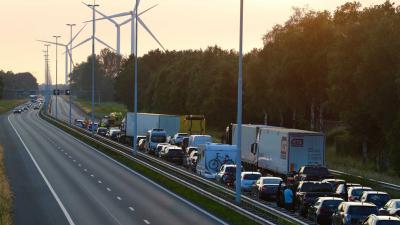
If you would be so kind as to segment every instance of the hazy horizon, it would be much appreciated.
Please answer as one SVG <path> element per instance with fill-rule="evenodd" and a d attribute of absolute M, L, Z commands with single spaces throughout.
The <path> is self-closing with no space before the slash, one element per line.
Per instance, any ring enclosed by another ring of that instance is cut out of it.
<path fill-rule="evenodd" d="M 60 43 L 65 43 L 69 41 L 69 28 L 65 23 L 77 23 L 73 33 L 78 31 L 85 20 L 91 19 L 91 10 L 78 1 L 59 0 L 55 1 L 46 0 L 30 1 L 3 1 L 0 11 L 0 24 L 3 30 L 3 34 L 0 38 L 0 70 L 17 72 L 30 72 L 36 77 L 39 84 L 44 82 L 44 68 L 43 45 L 35 40 L 40 39 L 54 41 L 53 35 L 61 35 Z M 139 12 L 155 4 L 159 5 L 141 16 L 143 20 L 165 47 L 168 50 L 201 49 L 216 45 L 224 49 L 238 49 L 239 5 L 239 1 L 225 0 L 214 1 L 210 0 L 197 1 L 193 0 L 166 0 L 161 2 L 154 0 L 141 0 Z M 292 7 L 307 7 L 314 10 L 325 10 L 334 11 L 336 7 L 348 1 L 342 0 L 334 0 L 329 2 L 313 0 L 284 0 L 276 2 L 261 0 L 244 1 L 244 52 L 248 52 L 255 48 L 263 47 L 262 37 L 276 24 L 282 24 L 293 14 Z M 108 0 L 99 0 L 95 2 L 100 4 L 99 10 L 108 15 L 132 10 L 134 1 L 124 1 L 118 4 Z M 97 22 L 97 36 L 115 48 L 116 42 L 116 27 L 108 21 Z M 143 55 L 149 51 L 158 48 L 157 44 L 140 26 L 139 31 L 139 55 Z M 129 55 L 130 49 L 130 23 L 121 28 L 121 53 L 125 56 Z M 84 61 L 91 52 L 91 45 L 87 44 L 73 50 L 75 64 Z M 58 83 L 64 83 L 65 69 L 65 63 L 64 48 L 58 47 Z M 50 58 L 50 69 L 53 82 L 55 82 L 55 47 L 51 46 L 49 50 Z M 74 43 L 77 44 L 91 35 L 91 25 L 88 25 Z M 361 0 L 363 7 L 383 3 L 385 0 Z M 96 54 L 105 47 L 96 42 Z M 120 23 L 126 19 L 117 19 Z"/>

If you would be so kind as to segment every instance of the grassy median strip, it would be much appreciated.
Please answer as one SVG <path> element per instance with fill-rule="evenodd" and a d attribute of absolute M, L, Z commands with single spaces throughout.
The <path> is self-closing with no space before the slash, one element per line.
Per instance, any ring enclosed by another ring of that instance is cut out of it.
<path fill-rule="evenodd" d="M 120 103 L 112 102 L 102 102 L 101 104 L 95 103 L 95 107 L 96 115 L 97 118 L 101 118 L 106 115 L 108 115 L 112 112 L 121 112 L 124 116 L 127 112 L 127 109 L 125 105 Z M 91 101 L 81 100 L 82 99 L 78 99 L 74 101 L 74 104 L 87 114 L 90 114 L 92 109 L 92 105 Z"/>
<path fill-rule="evenodd" d="M 11 225 L 12 223 L 12 194 L 8 180 L 8 179 L 5 172 L 4 159 L 4 153 L 3 148 L 0 144 L 0 224 L 3 225 Z"/>
<path fill-rule="evenodd" d="M 0 100 L 0 113 L 3 113 L 8 111 L 16 107 L 17 106 L 22 104 L 28 100 L 25 99 L 15 99 L 11 100 Z"/>
<path fill-rule="evenodd" d="M 194 203 L 204 209 L 220 218 L 230 224 L 234 224 L 241 225 L 245 224 L 248 225 L 253 225 L 260 224 L 240 214 L 235 212 L 228 207 L 212 199 L 206 197 L 196 192 L 191 189 L 180 184 L 138 163 L 133 161 L 122 155 L 116 152 L 112 151 L 108 149 L 102 145 L 64 127 L 53 121 L 48 119 L 41 115 L 42 118 L 56 126 L 75 137 L 81 140 L 125 165 L 161 185 L 170 190 L 176 194 Z"/>

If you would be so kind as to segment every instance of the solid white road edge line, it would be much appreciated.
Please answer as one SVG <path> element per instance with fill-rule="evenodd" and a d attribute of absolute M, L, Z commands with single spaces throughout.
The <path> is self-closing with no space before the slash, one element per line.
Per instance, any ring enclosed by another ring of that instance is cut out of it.
<path fill-rule="evenodd" d="M 140 177 L 160 189 L 174 197 L 188 205 L 202 213 L 221 224 L 225 225 L 229 224 L 210 213 L 189 201 L 176 194 L 169 190 L 156 183 L 150 179 L 146 177 L 126 166 L 105 154 L 101 152 L 93 147 L 80 140 L 59 128 L 49 123 L 41 118 L 37 115 L 38 119 L 43 121 L 47 123 L 47 125 L 54 128 L 59 130 L 60 132 L 64 133 L 68 136 L 87 147 L 93 150 L 104 157 L 105 157 L 112 161 L 123 168 L 132 173 Z"/>
<path fill-rule="evenodd" d="M 69 223 L 71 225 L 75 225 L 70 215 L 61 201 L 57 194 L 48 180 L 37 163 L 35 159 L 31 153 L 29 149 L 26 145 L 22 139 L 20 135 L 10 120 L 10 114 L 8 117 L 8 120 L 14 131 L 17 135 L 22 144 L 30 157 L 32 160 L 35 166 L 45 182 L 53 196 L 57 202 Z"/>

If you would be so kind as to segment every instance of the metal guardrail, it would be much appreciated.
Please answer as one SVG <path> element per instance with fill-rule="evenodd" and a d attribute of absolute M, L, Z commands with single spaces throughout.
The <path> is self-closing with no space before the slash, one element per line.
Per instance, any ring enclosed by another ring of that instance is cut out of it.
<path fill-rule="evenodd" d="M 393 184 L 377 180 L 363 177 L 362 176 L 358 176 L 344 172 L 336 170 L 330 170 L 332 169 L 328 170 L 333 174 L 342 175 L 353 176 L 373 182 L 379 184 L 384 187 L 397 191 L 400 191 L 400 185 Z"/>
<path fill-rule="evenodd" d="M 90 131 L 77 127 L 71 127 L 50 116 L 42 114 L 43 116 L 72 131 L 78 132 L 82 134 L 87 138 L 125 156 L 165 176 L 186 186 L 204 196 L 215 199 L 239 213 L 263 224 L 277 224 L 240 207 L 229 201 L 204 190 L 189 182 L 177 177 L 135 157 L 126 153 L 132 151 L 132 148 L 126 146 L 119 143 L 98 135 L 93 135 Z M 183 176 L 213 188 L 223 193 L 231 196 L 235 196 L 235 192 L 232 190 L 222 186 L 204 178 L 171 164 L 138 151 L 137 156 L 141 157 L 153 163 L 157 164 Z M 248 197 L 246 196 L 242 196 L 243 202 L 250 204 L 259 210 L 283 219 L 291 223 L 304 225 L 309 224 L 297 218 L 280 211 Z M 119 149 L 125 150 L 123 152 Z"/>

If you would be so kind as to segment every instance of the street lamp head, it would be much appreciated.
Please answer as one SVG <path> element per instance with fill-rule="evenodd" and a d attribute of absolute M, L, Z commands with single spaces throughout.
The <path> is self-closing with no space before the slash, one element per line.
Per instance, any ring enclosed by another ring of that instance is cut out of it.
<path fill-rule="evenodd" d="M 62 37 L 59 35 L 53 35 L 54 39 L 55 37 L 56 39 Z"/>
<path fill-rule="evenodd" d="M 76 26 L 76 24 L 65 24 L 68 26 Z"/>

